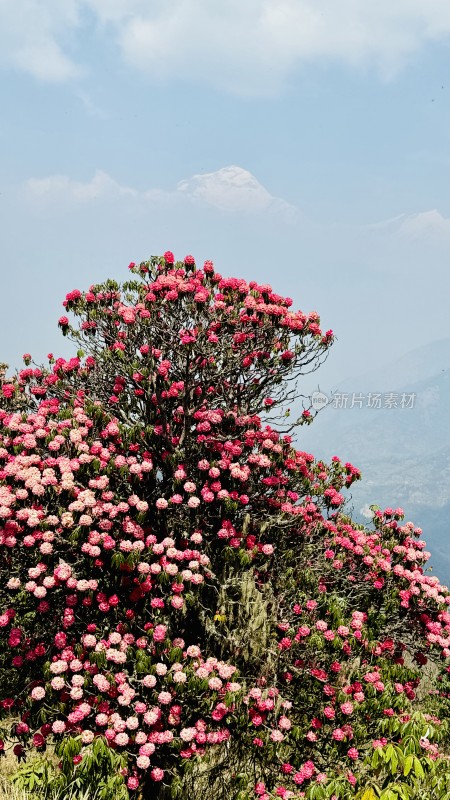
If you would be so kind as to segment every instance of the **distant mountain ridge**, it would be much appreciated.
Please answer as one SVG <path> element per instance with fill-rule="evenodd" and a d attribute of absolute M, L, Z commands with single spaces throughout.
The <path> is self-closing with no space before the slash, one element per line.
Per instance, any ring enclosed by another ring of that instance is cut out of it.
<path fill-rule="evenodd" d="M 411 350 L 399 358 L 389 362 L 380 368 L 355 377 L 347 378 L 338 386 L 338 390 L 365 391 L 389 391 L 394 389 L 398 390 L 434 376 L 450 368 L 450 338 L 444 338 Z"/>
<path fill-rule="evenodd" d="M 432 557 L 429 562 L 442 581 L 450 582 L 450 339 L 442 339 L 411 351 L 380 369 L 342 382 L 336 390 L 335 398 L 348 396 L 347 408 L 336 408 L 331 404 L 319 413 L 312 426 L 300 431 L 298 446 L 311 451 L 315 456 L 329 460 L 334 454 L 360 467 L 363 480 L 352 487 L 352 502 L 355 517 L 363 522 L 369 505 L 374 503 L 383 507 L 402 506 L 408 519 L 420 526 Z M 386 394 L 397 395 L 397 407 L 367 408 L 368 393 L 381 393 L 383 402 Z M 413 396 L 413 407 L 399 407 L 402 394 Z M 353 393 L 364 398 L 363 406 L 350 408 Z"/>

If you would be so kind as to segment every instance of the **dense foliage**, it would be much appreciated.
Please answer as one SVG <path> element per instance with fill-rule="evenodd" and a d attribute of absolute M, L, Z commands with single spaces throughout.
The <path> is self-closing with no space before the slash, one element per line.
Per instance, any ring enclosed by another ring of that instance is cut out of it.
<path fill-rule="evenodd" d="M 449 790 L 446 767 L 450 640 L 450 591 L 424 568 L 428 556 L 418 528 L 404 522 L 402 509 L 375 509 L 371 528 L 357 525 L 346 515 L 344 493 L 361 474 L 335 457 L 329 465 L 294 447 L 287 406 L 298 397 L 298 378 L 321 363 L 334 339 L 331 331 L 321 332 L 319 315 L 290 310 L 293 302 L 256 283 L 218 275 L 210 261 L 198 270 L 191 256 L 178 263 L 170 253 L 130 268 L 133 278 L 121 286 L 113 281 L 68 293 L 60 327 L 80 348 L 71 359 L 49 357 L 49 367 L 35 368 L 26 354 L 24 370 L 3 382 L 0 416 L 0 628 L 0 701 L 6 736 L 21 759 L 32 744 L 39 752 L 54 742 L 61 761 L 57 776 L 41 761 L 24 766 L 18 775 L 24 786 L 39 768 L 53 781 L 97 782 L 105 798 L 136 793 L 143 797 L 267 798 L 443 798 Z M 297 424 L 312 422 L 311 408 L 305 408 Z"/>

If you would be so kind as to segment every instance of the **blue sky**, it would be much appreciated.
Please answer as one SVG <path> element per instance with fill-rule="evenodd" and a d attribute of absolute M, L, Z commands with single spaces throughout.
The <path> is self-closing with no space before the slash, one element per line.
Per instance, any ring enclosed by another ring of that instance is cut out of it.
<path fill-rule="evenodd" d="M 212 258 L 221 272 L 271 282 L 276 290 L 288 293 L 303 310 L 318 310 L 325 328 L 333 327 L 339 339 L 322 374 L 328 384 L 377 366 L 421 344 L 450 335 L 448 318 L 450 218 L 448 130 L 449 126 L 450 7 L 444 0 L 147 0 L 0 0 L 1 214 L 2 313 L 0 317 L 1 359 L 16 367 L 27 350 L 40 360 L 48 352 L 68 352 L 55 327 L 64 293 L 107 277 L 125 278 L 127 263 L 171 248 L 179 258 L 191 251 L 197 259 Z"/>

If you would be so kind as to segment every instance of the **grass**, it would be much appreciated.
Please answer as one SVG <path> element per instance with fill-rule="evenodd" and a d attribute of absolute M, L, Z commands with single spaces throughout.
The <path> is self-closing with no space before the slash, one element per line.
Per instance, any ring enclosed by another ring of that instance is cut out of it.
<path fill-rule="evenodd" d="M 11 780 L 13 774 L 17 771 L 18 763 L 16 758 L 10 750 L 0 760 L 0 800 L 37 800 L 40 796 L 39 791 L 28 792 L 18 788 Z M 96 791 L 77 792 L 75 793 L 69 790 L 63 793 L 55 791 L 47 800 L 96 800 Z"/>
<path fill-rule="evenodd" d="M 31 793 L 18 789 L 7 777 L 0 775 L 0 800 L 35 800 L 40 795 L 35 792 Z M 59 793 L 50 796 L 49 800 L 96 800 L 96 792 L 87 791 L 83 793 L 78 792 L 76 793 L 69 791 L 63 794 Z"/>
<path fill-rule="evenodd" d="M 11 780 L 11 777 L 17 769 L 17 758 L 10 752 L 5 754 L 0 760 L 0 800 L 31 800 L 31 796 L 15 787 Z"/>

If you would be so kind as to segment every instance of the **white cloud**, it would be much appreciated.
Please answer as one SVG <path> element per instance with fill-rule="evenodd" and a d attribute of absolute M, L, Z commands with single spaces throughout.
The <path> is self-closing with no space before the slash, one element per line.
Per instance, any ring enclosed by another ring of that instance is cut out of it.
<path fill-rule="evenodd" d="M 348 238 L 352 239 L 354 248 L 358 244 L 375 258 L 388 247 L 394 252 L 395 248 L 418 244 L 426 248 L 431 246 L 446 247 L 450 242 L 450 218 L 443 216 L 435 209 L 414 214 L 400 214 L 396 217 L 367 225 L 314 223 L 297 207 L 274 195 L 250 172 L 242 167 L 230 165 L 215 171 L 194 175 L 179 182 L 174 189 L 168 191 L 154 186 L 142 191 L 127 185 L 123 186 L 102 170 L 96 170 L 91 180 L 85 182 L 73 179 L 66 175 L 53 175 L 43 178 L 30 178 L 22 187 L 25 198 L 36 208 L 58 207 L 63 210 L 68 206 L 121 201 L 134 202 L 133 211 L 150 209 L 158 206 L 170 208 L 186 203 L 192 206 L 214 209 L 221 214 L 270 218 L 290 224 L 293 228 L 300 223 L 306 234 L 305 221 L 309 231 L 322 236 L 333 237 L 343 247 Z"/>
<path fill-rule="evenodd" d="M 176 0 L 56 0 L 0 0 L 0 12 L 3 18 L 1 41 L 3 62 L 25 70 L 42 79 L 64 80 L 76 74 L 78 67 L 66 54 L 67 36 L 73 34 L 82 35 L 81 21 L 98 22 L 105 35 L 115 39 L 122 57 L 128 64 L 144 72 L 153 80 L 179 79 L 209 84 L 232 92 L 264 95 L 278 91 L 301 64 L 314 61 L 321 64 L 339 62 L 355 67 L 374 67 L 384 75 L 391 75 L 428 41 L 446 36 L 450 31 L 450 8 L 447 0 L 318 0 Z"/>
<path fill-rule="evenodd" d="M 372 519 L 374 515 L 374 513 L 370 508 L 369 504 L 366 503 L 360 510 L 359 513 L 364 517 L 367 519 Z"/>
<path fill-rule="evenodd" d="M 33 178 L 28 180 L 25 184 L 25 192 L 28 199 L 40 203 L 85 203 L 100 199 L 111 199 L 123 197 L 131 198 L 138 197 L 139 193 L 135 189 L 121 186 L 105 172 L 96 170 L 92 180 L 85 183 L 73 180 L 65 175 L 55 175 L 39 179 Z"/>
<path fill-rule="evenodd" d="M 0 0 L 0 63 L 25 71 L 40 80 L 52 82 L 62 82 L 81 75 L 83 71 L 65 52 L 71 34 L 80 24 L 79 0 Z"/>
<path fill-rule="evenodd" d="M 319 60 L 322 64 L 337 61 L 353 66 L 374 66 L 386 75 L 400 68 L 427 40 L 440 37 L 450 32 L 450 13 L 447 0 L 378 0 L 371 2 L 363 0 L 231 0 L 175 0 L 170 3 L 159 1 L 148 5 L 138 2 L 125 3 L 116 0 L 110 13 L 104 0 L 86 0 L 97 12 L 103 21 L 116 25 L 122 54 L 127 62 L 156 79 L 179 78 L 208 83 L 237 93 L 264 94 L 277 90 L 300 63 Z"/>
<path fill-rule="evenodd" d="M 63 54 L 56 42 L 43 40 L 39 44 L 33 45 L 34 44 L 25 45 L 17 49 L 14 55 L 14 63 L 22 70 L 30 73 L 35 77 L 43 81 L 56 82 L 63 82 L 80 74 L 79 68 L 69 59 Z"/>
<path fill-rule="evenodd" d="M 218 214 L 286 222 L 293 230 L 300 224 L 303 231 L 335 240 L 337 249 L 345 249 L 347 240 L 351 238 L 354 247 L 360 246 L 368 263 L 384 264 L 386 269 L 391 269 L 390 262 L 385 260 L 386 252 L 396 253 L 406 246 L 428 248 L 435 246 L 442 249 L 450 244 L 450 219 L 433 210 L 412 214 L 405 214 L 377 223 L 365 225 L 316 223 L 297 207 L 273 195 L 250 171 L 235 165 L 230 165 L 210 173 L 196 174 L 179 182 L 174 189 L 168 191 L 154 186 L 144 190 L 122 185 L 104 171 L 96 170 L 92 178 L 84 183 L 62 174 L 30 179 L 22 186 L 24 198 L 36 209 L 59 209 L 63 211 L 68 207 L 121 202 L 129 206 L 131 213 L 152 211 L 157 207 L 171 209 L 187 203 L 191 206 L 216 210 Z M 396 268 L 408 269 L 407 261 L 399 261 Z"/>
<path fill-rule="evenodd" d="M 173 204 L 184 200 L 193 203 L 212 207 L 222 212 L 257 214 L 263 212 L 273 213 L 291 219 L 298 217 L 298 210 L 281 199 L 274 197 L 249 171 L 237 166 L 229 166 L 212 173 L 196 175 L 180 182 L 171 193 L 154 187 L 144 191 L 121 185 L 105 172 L 97 170 L 90 181 L 84 182 L 74 180 L 65 175 L 55 175 L 43 178 L 31 178 L 24 185 L 26 198 L 41 207 L 56 203 L 61 206 L 69 204 L 84 204 L 99 200 L 133 199 L 143 206 L 161 202 Z"/>

